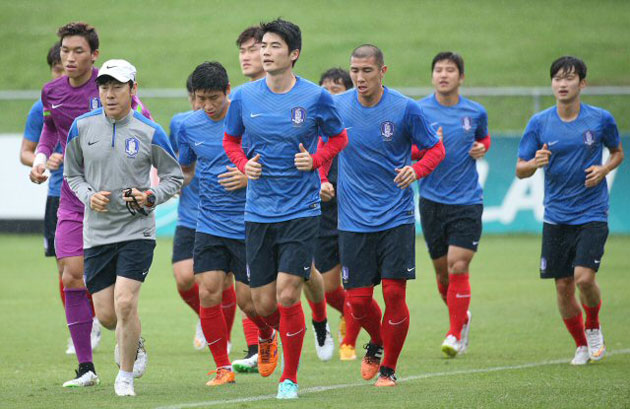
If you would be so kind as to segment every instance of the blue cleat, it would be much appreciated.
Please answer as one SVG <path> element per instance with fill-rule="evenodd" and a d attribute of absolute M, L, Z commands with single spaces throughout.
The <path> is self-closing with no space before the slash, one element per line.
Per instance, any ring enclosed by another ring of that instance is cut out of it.
<path fill-rule="evenodd" d="M 286 379 L 278 385 L 278 392 L 276 398 L 279 399 L 298 399 L 298 384 L 295 383 L 288 379 Z"/>

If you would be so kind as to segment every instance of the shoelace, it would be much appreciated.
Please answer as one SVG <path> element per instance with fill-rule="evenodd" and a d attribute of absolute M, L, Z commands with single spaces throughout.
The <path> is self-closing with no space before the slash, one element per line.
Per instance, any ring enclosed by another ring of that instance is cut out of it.
<path fill-rule="evenodd" d="M 372 358 L 380 361 L 382 354 L 382 347 L 372 343 L 368 343 L 363 345 L 363 348 L 366 349 L 366 358 Z"/>
<path fill-rule="evenodd" d="M 600 341 L 601 339 L 599 335 L 596 331 L 587 331 L 586 333 L 587 339 L 590 345 L 594 345 L 592 346 L 597 347 L 602 346 Z"/>

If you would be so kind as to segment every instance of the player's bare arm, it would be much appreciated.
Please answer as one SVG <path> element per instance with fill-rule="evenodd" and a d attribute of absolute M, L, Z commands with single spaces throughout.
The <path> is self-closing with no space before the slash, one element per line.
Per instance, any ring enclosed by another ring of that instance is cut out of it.
<path fill-rule="evenodd" d="M 516 176 L 520 179 L 531 177 L 535 172 L 539 168 L 543 167 L 549 164 L 549 160 L 552 153 L 549 149 L 545 143 L 542 148 L 536 151 L 535 157 L 528 161 L 519 158 L 516 168 Z"/>
<path fill-rule="evenodd" d="M 624 159 L 624 154 L 621 142 L 617 148 L 610 149 L 610 156 L 606 164 L 599 166 L 591 166 L 585 170 L 586 176 L 585 185 L 588 189 L 597 186 L 607 175 L 611 171 L 618 167 Z"/>
<path fill-rule="evenodd" d="M 195 162 L 190 165 L 182 165 L 181 167 L 184 177 L 184 179 L 183 186 L 186 186 L 190 184 L 195 175 L 196 162 Z"/>

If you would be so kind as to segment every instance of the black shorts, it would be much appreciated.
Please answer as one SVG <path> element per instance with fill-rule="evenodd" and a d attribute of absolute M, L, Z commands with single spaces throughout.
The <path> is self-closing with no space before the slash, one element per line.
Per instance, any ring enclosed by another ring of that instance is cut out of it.
<path fill-rule="evenodd" d="M 465 205 L 452 205 L 435 202 L 421 197 L 419 203 L 421 223 L 424 238 L 431 258 L 436 259 L 447 255 L 449 246 L 455 246 L 471 250 L 476 252 L 478 247 L 482 231 L 483 204 Z"/>
<path fill-rule="evenodd" d="M 541 279 L 574 277 L 574 267 L 579 266 L 590 268 L 597 272 L 600 266 L 604 252 L 604 248 L 608 235 L 608 226 L 606 222 L 593 222 L 580 225 L 557 225 L 544 223 L 543 228 L 540 274 Z"/>
<path fill-rule="evenodd" d="M 315 252 L 314 260 L 316 268 L 322 273 L 325 273 L 333 269 L 336 265 L 340 264 L 339 245 L 339 236 L 337 228 L 338 217 L 337 208 L 337 202 L 335 197 L 330 201 L 321 203 L 322 215 L 320 220 L 319 235 Z"/>
<path fill-rule="evenodd" d="M 245 242 L 241 240 L 226 238 L 200 232 L 196 232 L 195 239 L 193 272 L 196 274 L 212 271 L 224 271 L 226 274 L 232 272 L 237 280 L 243 283 L 248 284 L 246 268 L 246 259 Z"/>
<path fill-rule="evenodd" d="M 189 259 L 193 259 L 193 251 L 195 243 L 195 238 L 196 230 L 182 226 L 177 226 L 174 234 L 173 245 L 172 262 L 173 264 L 177 262 Z"/>
<path fill-rule="evenodd" d="M 144 282 L 152 263 L 154 251 L 156 244 L 155 240 L 147 240 L 139 239 L 103 245 L 90 248 L 84 250 L 84 270 L 86 285 L 89 292 L 93 294 L 110 286 L 115 284 L 117 276 L 119 276 L 142 282 Z"/>
<path fill-rule="evenodd" d="M 344 288 L 356 288 L 369 287 L 380 284 L 381 279 L 415 279 L 415 224 L 405 224 L 384 231 L 367 233 L 340 231 L 339 239 L 341 252 L 342 274 Z"/>
<path fill-rule="evenodd" d="M 300 218 L 282 222 L 272 223 L 264 223 L 246 222 L 246 238 L 247 270 L 250 283 L 250 287 L 254 288 L 263 286 L 276 280 L 278 272 L 299 276 L 305 279 L 309 278 L 319 226 L 319 216 Z"/>
<path fill-rule="evenodd" d="M 60 198 L 57 196 L 48 196 L 46 202 L 44 221 L 44 241 L 45 257 L 56 257 L 54 242 L 57 222 L 57 214 Z"/>

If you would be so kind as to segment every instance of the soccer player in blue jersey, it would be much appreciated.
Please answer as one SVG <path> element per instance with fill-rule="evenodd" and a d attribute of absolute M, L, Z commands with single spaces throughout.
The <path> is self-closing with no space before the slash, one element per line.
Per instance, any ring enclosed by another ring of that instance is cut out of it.
<path fill-rule="evenodd" d="M 469 266 L 477 249 L 482 231 L 483 193 L 476 168 L 476 160 L 483 158 L 490 145 L 490 138 L 487 127 L 487 114 L 483 106 L 459 95 L 459 89 L 464 80 L 464 61 L 460 55 L 452 52 L 440 52 L 432 60 L 432 81 L 436 92 L 418 102 L 432 127 L 442 127 L 444 131 L 443 143 L 448 155 L 431 174 L 420 180 L 420 213 L 423 233 L 436 274 L 438 289 L 449 310 L 450 327 L 441 348 L 446 357 L 454 357 L 467 351 L 471 316 L 468 310 L 470 302 Z"/>
<path fill-rule="evenodd" d="M 46 257 L 56 257 L 54 242 L 57 222 L 57 218 L 63 175 L 63 156 L 61 147 L 59 143 L 55 150 L 47 160 L 46 167 L 50 172 L 50 178 L 48 182 L 48 193 L 46 203 L 44 219 L 44 244 Z M 40 98 L 32 107 L 28 115 L 20 151 L 20 160 L 22 164 L 32 167 L 35 156 L 35 152 L 44 124 L 44 115 L 42 102 Z M 47 62 L 51 72 L 51 76 L 54 81 L 65 73 L 60 54 L 61 45 L 58 41 L 49 50 L 47 54 Z M 92 350 L 99 346 L 101 336 L 101 327 L 98 319 L 94 316 L 91 334 L 91 342 Z M 62 303 L 65 308 L 65 298 L 62 277 L 63 267 L 58 259 L 57 264 L 59 275 L 59 287 Z M 76 354 L 72 338 L 68 338 L 66 354 Z"/>
<path fill-rule="evenodd" d="M 430 126 L 418 104 L 394 90 L 383 86 L 383 78 L 387 70 L 382 51 L 374 45 L 364 44 L 353 50 L 350 61 L 350 75 L 356 88 L 335 97 L 335 103 L 347 128 L 349 144 L 339 157 L 338 200 L 339 205 L 338 222 L 343 280 L 354 316 L 371 337 L 361 368 L 363 379 L 370 380 L 381 370 L 375 386 L 396 386 L 395 368 L 409 328 L 409 311 L 406 304 L 406 281 L 415 278 L 415 225 L 412 182 L 426 176 L 438 165 L 445 155 L 443 144 Z M 374 286 L 381 282 L 386 309 L 381 322 L 381 311 L 373 296 Z M 427 151 L 422 160 L 411 166 L 411 149 L 412 143 Z M 385 353 L 381 364 L 383 349 Z"/>
<path fill-rule="evenodd" d="M 231 160 L 249 179 L 245 209 L 247 265 L 255 308 L 271 327 L 279 328 L 283 346 L 284 368 L 278 389 L 277 399 L 298 398 L 297 372 L 306 327 L 300 297 L 304 281 L 309 276 L 318 229 L 320 210 L 319 188 L 320 182 L 316 169 L 337 154 L 347 143 L 344 126 L 328 91 L 294 74 L 292 69 L 301 53 L 301 32 L 298 26 L 290 22 L 278 19 L 261 25 L 263 32 L 261 48 L 265 78 L 243 85 L 235 92 L 226 118 L 224 147 Z M 325 148 L 315 153 L 319 132 L 330 139 Z M 241 137 L 247 138 L 247 155 L 241 146 Z"/>
<path fill-rule="evenodd" d="M 179 137 L 180 159 L 187 182 L 196 177 L 199 181 L 200 202 L 194 244 L 194 271 L 199 290 L 201 325 L 217 367 L 215 378 L 207 383 L 210 387 L 234 382 L 235 376 L 228 356 L 227 343 L 229 333 L 221 307 L 223 287 L 229 272 L 233 272 L 237 280 L 237 295 L 240 308 L 257 325 L 262 349 L 259 355 L 265 361 L 260 363 L 261 373 L 267 370 L 273 371 L 277 362 L 277 334 L 256 312 L 251 297 L 246 269 L 244 208 L 247 177 L 232 165 L 222 146 L 224 119 L 230 105 L 228 97 L 230 87 L 227 73 L 221 64 L 214 62 L 205 62 L 198 66 L 192 74 L 192 88 L 200 110 L 190 114 L 182 123 Z"/>
<path fill-rule="evenodd" d="M 587 67 L 582 60 L 568 55 L 554 61 L 550 67 L 551 87 L 556 99 L 556 105 L 536 114 L 530 119 L 520 143 L 516 173 L 519 178 L 531 177 L 539 167 L 544 169 L 545 179 L 544 217 L 540 271 L 541 279 L 554 278 L 560 314 L 577 347 L 572 365 L 583 365 L 590 361 L 599 361 L 606 355 L 606 348 L 598 316 L 601 305 L 601 291 L 596 280 L 596 274 L 600 266 L 608 233 L 607 221 L 609 202 L 606 175 L 621 164 L 624 156 L 616 122 L 610 113 L 603 109 L 582 103 L 579 95 L 586 85 Z M 582 312 L 575 296 L 576 286 L 579 290 L 581 303 L 586 315 L 586 322 L 582 322 Z M 606 163 L 602 164 L 603 147 L 609 149 L 610 157 Z"/>

